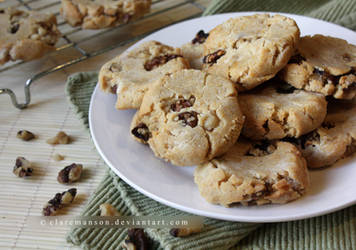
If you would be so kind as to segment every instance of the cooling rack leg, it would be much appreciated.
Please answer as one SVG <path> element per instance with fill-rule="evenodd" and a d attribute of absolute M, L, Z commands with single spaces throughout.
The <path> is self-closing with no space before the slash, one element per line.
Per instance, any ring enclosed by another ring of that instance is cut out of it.
<path fill-rule="evenodd" d="M 19 103 L 15 94 L 12 90 L 7 88 L 1 89 L 0 90 L 0 95 L 3 94 L 7 94 L 9 95 L 14 106 L 19 109 L 23 109 L 27 107 L 31 100 L 30 88 L 31 82 L 32 84 L 32 79 L 28 79 L 26 83 L 24 88 L 25 96 L 25 103 Z"/>

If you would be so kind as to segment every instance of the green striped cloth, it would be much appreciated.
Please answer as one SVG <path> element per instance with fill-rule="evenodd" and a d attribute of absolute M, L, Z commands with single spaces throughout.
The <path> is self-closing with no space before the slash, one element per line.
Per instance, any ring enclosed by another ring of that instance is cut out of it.
<path fill-rule="evenodd" d="M 175 238 L 170 236 L 167 229 L 145 229 L 146 233 L 154 240 L 153 249 L 284 249 L 356 249 L 356 205 L 331 214 L 310 219 L 291 222 L 258 224 L 252 223 L 236 223 L 204 218 L 204 232 L 184 238 Z M 210 15 L 216 13 L 239 11 L 268 11 L 293 13 L 305 15 L 333 22 L 352 29 L 356 30 L 356 1 L 346 0 L 315 0 L 311 1 L 279 0 L 266 0 L 262 1 L 252 0 L 213 0 L 203 15 Z M 107 174 L 93 195 L 82 213 L 83 216 L 95 216 L 99 214 L 99 205 L 106 202 L 112 204 L 124 215 L 154 215 L 161 216 L 188 215 L 183 212 L 163 205 L 141 194 L 130 187 L 112 172 L 109 169 Z M 128 232 L 124 229 L 112 228 L 74 228 L 67 234 L 67 241 L 86 249 L 120 249 L 120 245 Z M 73 74 L 68 80 L 66 89 L 69 100 L 84 125 L 88 128 L 88 111 L 91 94 L 97 83 L 97 72 Z"/>

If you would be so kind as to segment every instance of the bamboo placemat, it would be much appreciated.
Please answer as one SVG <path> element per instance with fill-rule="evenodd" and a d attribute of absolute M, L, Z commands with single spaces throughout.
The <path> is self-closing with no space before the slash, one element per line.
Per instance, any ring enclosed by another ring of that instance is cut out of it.
<path fill-rule="evenodd" d="M 97 152 L 90 139 L 90 135 L 75 115 L 66 99 L 64 88 L 65 81 L 70 74 L 80 71 L 97 71 L 101 65 L 117 54 L 121 53 L 127 47 L 123 47 L 80 63 L 69 68 L 52 74 L 37 81 L 31 87 L 33 105 L 24 110 L 18 110 L 12 106 L 9 97 L 0 94 L 0 249 L 74 249 L 64 239 L 70 227 L 34 227 L 28 224 L 34 218 L 41 215 L 43 205 L 57 193 L 75 186 L 78 190 L 78 194 L 73 204 L 64 210 L 63 214 L 73 216 L 78 215 L 102 178 L 106 170 L 105 164 Z M 72 51 L 68 50 L 63 54 L 46 56 L 45 58 L 24 64 L 14 69 L 0 73 L 0 87 L 12 88 L 22 101 L 24 100 L 23 89 L 24 83 L 33 73 L 42 71 L 55 65 L 72 56 Z M 58 172 L 63 168 L 72 163 L 81 163 L 85 168 L 81 181 L 70 186 L 59 184 L 56 179 Z M 12 172 L 17 156 L 22 156 L 31 161 L 34 169 L 33 176 L 24 179 L 16 177 Z M 52 146 L 46 143 L 47 139 L 54 136 L 61 129 L 74 138 L 73 144 Z M 169 13 L 169 15 L 157 17 L 157 21 L 154 25 L 162 25 L 179 18 L 181 14 L 193 11 L 181 8 Z M 39 137 L 33 141 L 25 142 L 16 138 L 17 132 L 23 129 L 29 130 Z M 65 156 L 64 161 L 56 162 L 52 157 L 58 153 Z M 10 1 L 0 2 L 0 8 L 9 5 Z M 35 4 L 39 6 L 47 1 L 36 0 Z M 197 1 L 206 6 L 210 0 Z M 88 46 L 96 46 L 97 40 L 93 40 Z M 139 26 L 136 30 L 146 28 Z M 153 25 L 152 21 L 145 25 Z"/>

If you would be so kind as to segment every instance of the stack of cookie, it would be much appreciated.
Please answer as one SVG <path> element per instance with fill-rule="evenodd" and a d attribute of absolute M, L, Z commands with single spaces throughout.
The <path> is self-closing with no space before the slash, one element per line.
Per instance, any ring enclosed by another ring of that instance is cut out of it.
<path fill-rule="evenodd" d="M 202 196 L 209 202 L 226 206 L 236 203 L 250 204 L 284 203 L 297 199 L 305 193 L 309 186 L 309 176 L 307 167 L 314 168 L 328 166 L 356 151 L 356 103 L 352 100 L 356 94 L 356 47 L 343 40 L 320 35 L 300 37 L 300 31 L 294 20 L 280 15 L 257 14 L 252 16 L 245 16 L 231 19 L 219 25 L 209 32 L 199 31 L 194 39 L 180 48 L 174 48 L 155 41 L 146 42 L 127 53 L 118 56 L 104 65 L 99 73 L 99 83 L 102 90 L 117 95 L 116 109 L 138 108 L 132 122 L 131 132 L 135 140 L 149 145 L 156 156 L 179 166 L 197 165 L 194 178 Z"/>

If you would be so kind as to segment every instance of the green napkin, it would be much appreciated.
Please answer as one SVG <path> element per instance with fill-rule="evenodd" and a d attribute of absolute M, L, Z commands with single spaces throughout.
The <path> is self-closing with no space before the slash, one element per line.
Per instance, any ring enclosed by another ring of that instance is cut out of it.
<path fill-rule="evenodd" d="M 205 218 L 203 232 L 184 238 L 175 238 L 169 235 L 168 229 L 145 229 L 146 233 L 154 240 L 154 248 L 173 249 L 227 249 L 232 247 L 242 249 L 354 249 L 356 245 L 356 205 L 338 212 L 323 216 L 310 219 L 291 222 L 262 224 L 248 223 L 234 223 Z M 267 0 L 263 1 L 251 0 L 238 1 L 228 0 L 214 0 L 203 14 L 206 15 L 223 12 L 242 11 L 277 11 L 301 14 L 334 22 L 352 29 L 356 29 L 356 1 L 346 0 L 335 0 L 331 1 L 321 0 L 307 1 L 277 0 Z M 95 216 L 99 214 L 99 205 L 108 202 L 115 206 L 124 215 L 154 215 L 161 216 L 188 215 L 183 212 L 163 205 L 141 194 L 130 187 L 109 170 L 91 198 L 81 215 L 86 216 Z M 118 249 L 127 233 L 125 229 L 113 228 L 74 228 L 67 234 L 67 241 L 86 249 Z M 88 128 L 88 113 L 90 98 L 97 81 L 97 73 L 93 72 L 75 74 L 69 77 L 66 90 L 69 99 L 83 124 Z"/>

